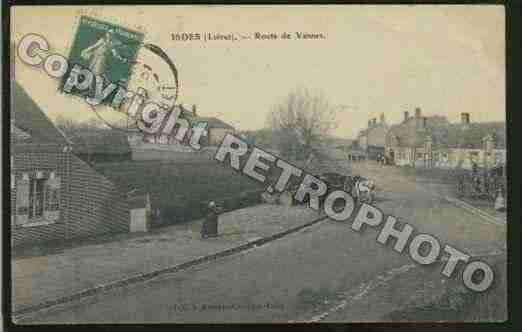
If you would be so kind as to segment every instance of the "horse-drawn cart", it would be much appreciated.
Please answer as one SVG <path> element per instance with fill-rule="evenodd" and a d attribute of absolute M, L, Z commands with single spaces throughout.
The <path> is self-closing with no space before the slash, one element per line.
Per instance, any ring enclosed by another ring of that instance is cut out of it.
<path fill-rule="evenodd" d="M 328 189 L 325 195 L 322 195 L 320 199 L 320 206 L 322 206 L 326 197 L 332 192 L 338 190 L 343 190 L 348 193 L 357 201 L 370 204 L 374 201 L 375 197 L 374 191 L 375 187 L 374 181 L 362 177 L 357 175 L 353 176 L 349 176 L 334 172 L 327 172 L 314 175 L 317 178 L 321 180 L 326 184 Z M 280 204 L 288 206 L 308 203 L 309 197 L 307 196 L 304 201 L 300 203 L 295 200 L 295 196 L 299 188 L 300 183 L 293 183 L 288 186 L 284 192 L 280 193 L 262 193 L 263 201 L 273 204 Z"/>
<path fill-rule="evenodd" d="M 351 195 L 357 201 L 370 204 L 374 201 L 375 197 L 374 191 L 375 187 L 374 181 L 369 179 L 364 178 L 358 175 L 347 176 L 336 173 L 323 173 L 316 176 L 328 185 L 328 194 L 333 191 L 338 190 L 343 190 Z"/>
<path fill-rule="evenodd" d="M 345 191 L 350 193 L 355 200 L 364 203 L 371 204 L 375 199 L 375 184 L 373 180 L 369 179 L 357 175 L 355 176 L 349 176 L 346 182 L 345 187 Z"/>

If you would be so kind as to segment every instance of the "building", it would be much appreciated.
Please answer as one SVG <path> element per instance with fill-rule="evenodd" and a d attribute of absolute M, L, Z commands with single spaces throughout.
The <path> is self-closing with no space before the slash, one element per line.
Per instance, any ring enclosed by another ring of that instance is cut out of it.
<path fill-rule="evenodd" d="M 408 112 L 404 112 L 404 119 L 400 124 L 392 125 L 386 136 L 386 155 L 392 163 L 401 166 L 451 168 L 471 169 L 475 163 L 478 167 L 487 168 L 505 165 L 506 160 L 505 133 L 505 123 L 501 122 L 477 123 L 471 123 L 469 113 L 461 113 L 461 123 L 449 123 L 445 117 L 437 116 L 426 117 L 422 115 L 420 108 L 416 108 L 414 117 L 409 116 Z"/>
<path fill-rule="evenodd" d="M 222 142 L 226 134 L 235 134 L 235 128 L 223 121 L 217 118 L 213 117 L 199 117 L 194 120 L 196 122 L 207 122 L 207 133 L 206 137 L 202 138 L 203 145 L 208 146 L 219 146 Z"/>
<path fill-rule="evenodd" d="M 415 116 L 410 116 L 408 111 L 404 111 L 404 117 L 402 122 L 391 126 L 386 136 L 385 143 L 386 144 L 385 153 L 389 161 L 394 164 L 401 166 L 407 165 L 414 166 L 419 166 L 424 165 L 424 149 L 426 139 L 432 131 L 434 127 L 449 125 L 449 123 L 445 117 L 437 116 L 433 116 L 427 117 L 423 116 L 420 108 L 415 108 Z"/>
<path fill-rule="evenodd" d="M 66 240 L 112 232 L 129 232 L 130 212 L 129 202 L 126 193 L 119 190 L 109 179 L 98 173 L 89 165 L 73 153 L 72 144 L 53 124 L 39 107 L 17 83 L 13 80 L 11 99 L 11 167 L 10 171 L 11 181 L 11 230 L 13 246 L 27 245 L 54 240 Z"/>
<path fill-rule="evenodd" d="M 378 123 L 376 118 L 369 120 L 367 128 L 359 132 L 357 140 L 359 148 L 361 148 L 366 154 L 368 158 L 372 159 L 376 159 L 378 155 L 384 155 L 385 151 L 385 145 L 386 135 L 389 129 L 389 128 L 386 122 L 384 114 L 381 114 Z"/>
<path fill-rule="evenodd" d="M 199 123 L 206 122 L 207 124 L 205 135 L 201 138 L 200 143 L 203 146 L 219 146 L 227 133 L 235 134 L 235 128 L 221 120 L 214 117 L 202 117 L 197 114 L 196 105 L 193 105 L 191 110 L 186 109 L 181 105 L 181 113 L 183 118 L 187 119 L 191 126 L 194 126 Z M 161 133 L 155 134 L 149 134 L 143 133 L 136 128 L 132 130 L 134 132 L 129 135 L 128 139 L 131 146 L 141 145 L 142 148 L 147 146 L 141 143 L 148 143 L 160 145 L 185 146 L 189 144 L 190 128 L 188 130 L 184 140 L 181 142 L 175 139 L 176 131 L 179 126 L 175 126 L 174 133 L 169 135 Z M 150 149 L 154 147 L 149 144 Z"/>

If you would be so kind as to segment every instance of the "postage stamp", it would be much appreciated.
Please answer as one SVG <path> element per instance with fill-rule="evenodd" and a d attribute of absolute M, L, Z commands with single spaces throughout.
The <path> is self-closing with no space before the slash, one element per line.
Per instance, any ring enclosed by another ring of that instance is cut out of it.
<path fill-rule="evenodd" d="M 505 11 L 501 5 L 358 6 L 112 6 L 86 8 L 25 6 L 12 8 L 10 122 L 3 124 L 10 134 L 10 186 L 3 187 L 10 204 L 10 220 L 2 224 L 10 230 L 10 292 L 12 308 L 5 316 L 15 324 L 119 324 L 431 322 L 502 322 L 508 319 L 508 238 L 510 187 L 505 95 Z"/>
<path fill-rule="evenodd" d="M 115 83 L 125 87 L 128 83 L 138 52 L 144 37 L 143 33 L 87 16 L 81 16 L 76 31 L 68 59 L 70 64 L 79 64 L 85 67 L 95 76 L 103 76 L 107 81 Z M 61 84 L 62 89 L 65 81 L 64 79 Z M 92 91 L 87 91 L 83 93 L 88 93 Z"/>

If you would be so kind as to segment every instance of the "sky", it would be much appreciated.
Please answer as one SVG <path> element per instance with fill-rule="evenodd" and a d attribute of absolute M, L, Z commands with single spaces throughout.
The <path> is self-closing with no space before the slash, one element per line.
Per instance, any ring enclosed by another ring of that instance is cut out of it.
<path fill-rule="evenodd" d="M 80 15 L 86 15 L 122 26 L 142 31 L 146 42 L 158 45 L 173 59 L 178 69 L 181 84 L 178 102 L 186 106 L 197 105 L 200 116 L 216 116 L 241 130 L 261 129 L 265 124 L 268 112 L 290 92 L 300 86 L 323 93 L 338 110 L 335 137 L 353 138 L 366 126 L 368 119 L 377 118 L 383 112 L 388 123 L 396 123 L 402 119 L 404 111 L 414 112 L 415 107 L 420 107 L 424 115 L 443 115 L 453 122 L 459 121 L 461 112 L 471 113 L 471 121 L 505 121 L 505 18 L 503 6 L 429 6 L 425 5 L 397 6 L 332 5 L 328 6 L 110 6 L 59 6 L 37 7 L 33 6 L 13 7 L 11 40 L 17 43 L 26 33 L 38 33 L 47 39 L 53 52 L 68 56 Z M 85 121 L 95 117 L 82 99 L 57 93 L 58 81 L 48 76 L 42 69 L 26 65 L 17 58 L 15 64 L 16 79 L 53 120 L 59 116 Z M 286 31 L 293 36 L 292 40 L 257 40 L 253 38 L 235 41 L 172 41 L 171 33 L 216 33 L 254 36 L 255 32 L 279 34 Z M 327 38 L 318 40 L 295 40 L 295 32 L 321 33 Z"/>

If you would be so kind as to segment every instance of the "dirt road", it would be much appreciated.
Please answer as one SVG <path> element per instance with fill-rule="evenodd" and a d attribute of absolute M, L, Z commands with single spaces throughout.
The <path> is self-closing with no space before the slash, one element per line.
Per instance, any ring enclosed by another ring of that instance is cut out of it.
<path fill-rule="evenodd" d="M 144 283 L 106 293 L 69 305 L 45 311 L 24 319 L 22 323 L 123 323 L 280 322 L 308 320 L 319 317 L 324 321 L 367 321 L 378 320 L 388 313 L 417 301 L 424 301 L 439 295 L 448 284 L 440 274 L 441 264 L 420 268 L 405 254 L 401 255 L 391 250 L 392 242 L 385 246 L 375 242 L 379 230 L 369 228 L 360 234 L 352 230 L 349 223 L 326 221 L 258 248 Z M 440 198 L 438 194 L 405 176 L 395 168 L 366 163 L 353 166 L 353 171 L 375 179 L 378 187 L 377 206 L 387 214 L 391 214 L 410 224 L 419 232 L 432 234 L 442 242 L 474 255 L 502 252 L 505 244 L 505 226 L 494 225 Z M 348 294 L 358 301 L 345 302 L 330 317 L 321 315 L 341 303 Z M 392 283 L 398 288 L 386 287 Z"/>

